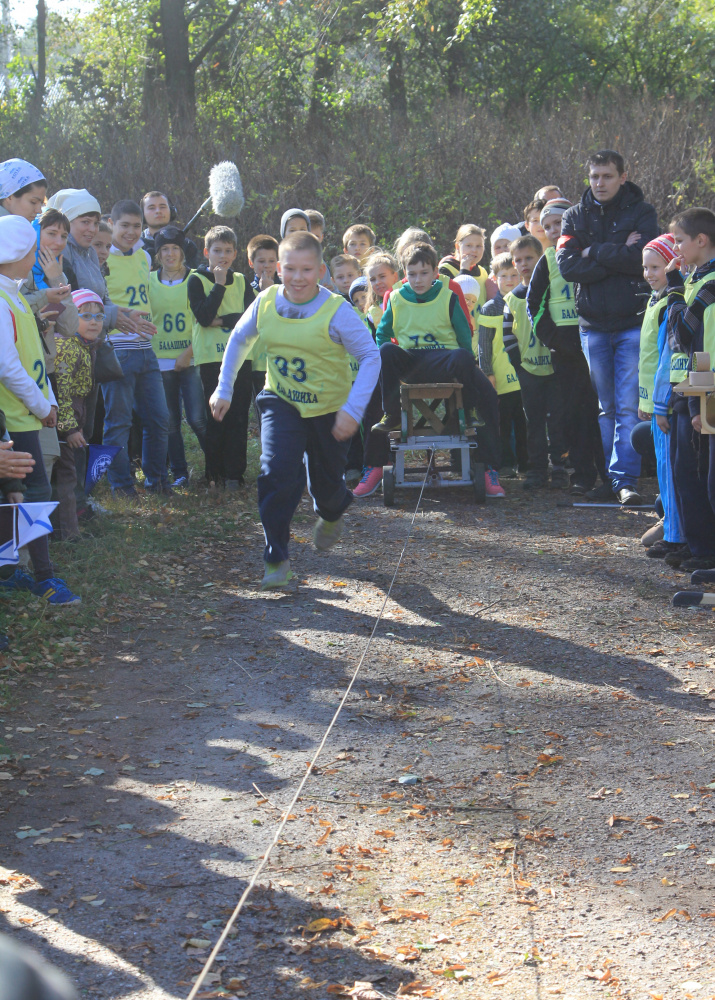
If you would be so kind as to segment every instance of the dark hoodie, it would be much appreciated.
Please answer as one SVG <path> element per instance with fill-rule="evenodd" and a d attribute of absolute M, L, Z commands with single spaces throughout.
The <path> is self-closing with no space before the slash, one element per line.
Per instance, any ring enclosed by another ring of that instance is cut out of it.
<path fill-rule="evenodd" d="M 586 189 L 579 204 L 572 206 L 563 217 L 562 234 L 557 246 L 557 260 L 562 276 L 575 284 L 575 302 L 581 330 L 612 333 L 640 326 L 644 297 L 650 291 L 643 279 L 642 252 L 645 245 L 659 234 L 655 208 L 645 201 L 641 189 L 628 180 L 613 200 L 604 205 L 597 202 L 590 188 Z M 630 246 L 624 245 L 630 232 L 639 232 L 640 240 Z M 587 258 L 580 255 L 587 247 L 589 251 Z"/>

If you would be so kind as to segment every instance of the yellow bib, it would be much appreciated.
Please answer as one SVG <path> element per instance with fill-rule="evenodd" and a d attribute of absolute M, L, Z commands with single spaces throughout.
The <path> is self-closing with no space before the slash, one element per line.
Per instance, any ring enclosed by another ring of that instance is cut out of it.
<path fill-rule="evenodd" d="M 261 347 L 266 352 L 267 362 L 266 388 L 298 409 L 302 417 L 318 416 L 337 411 L 345 404 L 351 386 L 348 354 L 342 345 L 333 343 L 329 334 L 330 322 L 345 300 L 341 295 L 331 294 L 315 315 L 304 319 L 290 319 L 280 316 L 274 303 L 279 286 L 274 286 L 259 296 L 257 325 Z"/>
<path fill-rule="evenodd" d="M 166 285 L 161 283 L 158 270 L 150 273 L 149 284 L 149 300 L 152 321 L 158 330 L 151 343 L 157 358 L 175 359 L 191 345 L 191 313 L 188 302 L 188 275 L 180 284 Z"/>
<path fill-rule="evenodd" d="M 526 298 L 521 298 L 510 292 L 504 297 L 513 317 L 513 332 L 517 339 L 521 356 L 521 364 L 526 371 L 536 375 L 545 376 L 553 373 L 550 350 L 543 345 L 535 336 L 528 316 Z"/>
<path fill-rule="evenodd" d="M 112 303 L 121 307 L 135 309 L 149 314 L 149 300 L 148 296 L 150 269 L 146 253 L 141 249 L 128 256 L 110 253 L 107 262 L 108 273 L 106 277 L 107 292 Z"/>
<path fill-rule="evenodd" d="M 200 326 L 194 317 L 192 321 L 192 339 L 195 364 L 201 364 L 222 361 L 225 349 L 232 327 L 206 327 Z M 225 286 L 225 291 L 220 309 L 220 315 L 226 315 L 244 312 L 245 280 L 243 275 L 233 272 L 233 282 Z M 206 295 L 210 293 L 215 284 L 202 274 L 196 273 L 203 285 Z"/>
<path fill-rule="evenodd" d="M 711 365 L 715 371 L 715 310 L 712 306 L 704 310 L 703 321 L 703 351 L 711 353 Z M 671 383 L 681 382 L 686 376 L 689 365 L 689 355 L 680 353 L 674 353 L 671 362 Z M 710 281 L 715 281 L 715 271 L 711 271 L 697 282 L 692 282 L 686 278 L 685 287 L 685 300 L 688 305 L 693 301 L 703 284 Z"/>
<path fill-rule="evenodd" d="M 573 325 L 578 323 L 578 315 L 575 309 L 573 283 L 566 281 L 560 273 L 556 259 L 555 247 L 548 247 L 545 252 L 548 264 L 550 285 L 549 296 L 549 312 L 554 323 L 558 326 Z"/>
<path fill-rule="evenodd" d="M 398 291 L 393 291 L 390 296 L 393 318 L 393 333 L 400 347 L 404 349 L 457 349 L 459 345 L 451 321 L 449 309 L 452 293 L 448 286 L 448 279 L 443 277 L 439 294 L 432 301 L 421 303 L 410 302 Z"/>
<path fill-rule="evenodd" d="M 45 398 L 49 400 L 49 390 L 40 337 L 34 315 L 24 297 L 20 295 L 20 299 L 27 312 L 20 311 L 9 296 L 0 290 L 0 297 L 6 301 L 12 312 L 15 325 L 16 337 L 15 345 L 23 368 L 42 392 Z M 0 408 L 5 413 L 7 429 L 10 433 L 39 430 L 42 425 L 40 420 L 28 410 L 24 403 L 0 382 Z"/>
<path fill-rule="evenodd" d="M 512 364 L 508 352 L 504 349 L 503 334 L 503 325 L 504 319 L 503 314 L 499 316 L 487 316 L 479 314 L 477 320 L 479 325 L 495 329 L 492 350 L 492 367 L 496 382 L 496 388 L 498 395 L 506 394 L 521 389 L 518 376 Z"/>
<path fill-rule="evenodd" d="M 655 377 L 658 368 L 660 357 L 658 351 L 658 336 L 667 302 L 666 298 L 661 298 L 652 303 L 649 301 L 646 307 L 640 333 L 639 362 L 639 408 L 647 413 L 653 413 L 653 396 Z M 671 380 L 673 373 L 671 364 Z"/>

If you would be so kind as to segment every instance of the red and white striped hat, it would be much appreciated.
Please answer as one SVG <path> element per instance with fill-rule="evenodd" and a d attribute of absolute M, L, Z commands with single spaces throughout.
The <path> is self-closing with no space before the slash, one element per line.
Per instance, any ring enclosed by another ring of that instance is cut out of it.
<path fill-rule="evenodd" d="M 673 234 L 665 233 L 650 241 L 644 248 L 644 250 L 651 250 L 657 253 L 668 263 L 674 259 L 677 255 L 675 247 Z"/>

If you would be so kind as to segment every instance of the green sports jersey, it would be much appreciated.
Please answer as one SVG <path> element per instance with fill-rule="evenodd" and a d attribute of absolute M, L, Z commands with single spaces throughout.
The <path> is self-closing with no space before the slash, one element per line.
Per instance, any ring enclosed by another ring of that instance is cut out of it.
<path fill-rule="evenodd" d="M 551 351 L 536 338 L 528 315 L 526 298 L 517 297 L 513 292 L 509 292 L 504 298 L 513 317 L 513 324 L 512 331 L 518 342 L 522 366 L 526 371 L 535 375 L 544 376 L 552 374 L 554 370 L 551 361 Z"/>

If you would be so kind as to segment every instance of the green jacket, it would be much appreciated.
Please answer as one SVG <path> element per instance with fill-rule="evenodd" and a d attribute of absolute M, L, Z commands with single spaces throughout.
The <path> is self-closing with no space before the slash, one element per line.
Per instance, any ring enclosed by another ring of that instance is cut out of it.
<path fill-rule="evenodd" d="M 462 309 L 456 294 L 452 293 L 450 304 L 450 317 L 459 347 L 466 350 L 473 354 L 472 337 L 471 327 Z M 390 301 L 388 300 L 387 306 L 377 329 L 376 340 L 378 348 L 392 340 L 393 334 L 393 315 Z M 442 290 L 442 281 L 435 283 L 426 294 L 418 296 L 407 283 L 401 286 L 398 293 L 408 301 L 415 303 L 429 302 L 437 298 Z"/>

